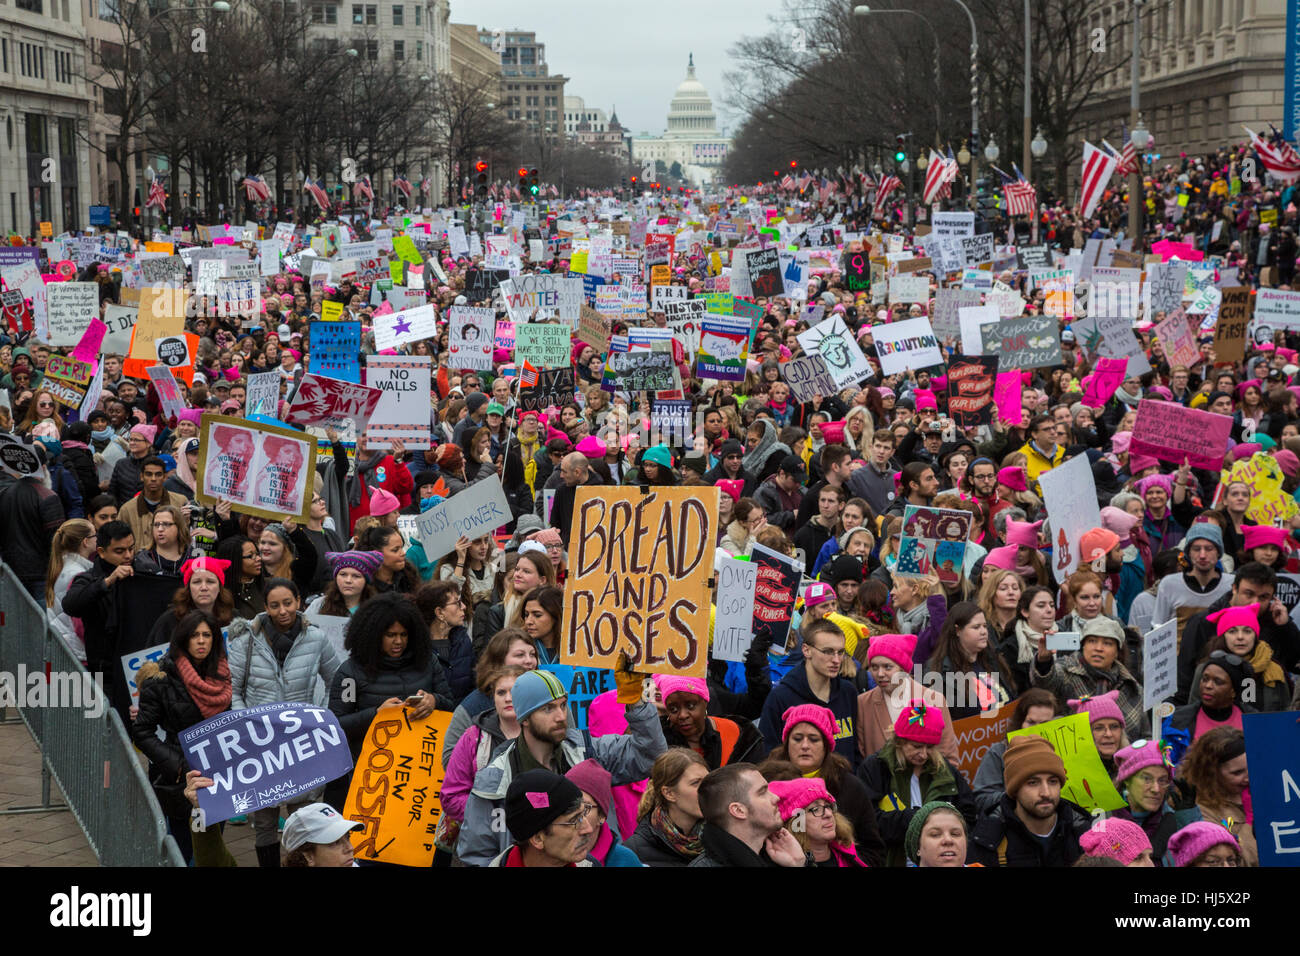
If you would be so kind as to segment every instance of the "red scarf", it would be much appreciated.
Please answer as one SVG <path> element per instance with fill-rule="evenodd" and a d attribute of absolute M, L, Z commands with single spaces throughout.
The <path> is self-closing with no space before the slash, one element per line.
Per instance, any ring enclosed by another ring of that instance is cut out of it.
<path fill-rule="evenodd" d="M 198 708 L 202 716 L 206 719 L 229 710 L 232 699 L 232 684 L 227 660 L 223 658 L 218 665 L 217 676 L 213 679 L 207 679 L 199 676 L 188 656 L 182 654 L 175 663 L 183 684 Z"/>

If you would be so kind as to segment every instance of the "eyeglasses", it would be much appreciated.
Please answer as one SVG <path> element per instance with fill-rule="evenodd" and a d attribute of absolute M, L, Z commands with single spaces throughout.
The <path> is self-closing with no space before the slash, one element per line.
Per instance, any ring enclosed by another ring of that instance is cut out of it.
<path fill-rule="evenodd" d="M 573 828 L 575 831 L 584 824 L 591 813 L 598 809 L 596 805 L 587 803 L 583 803 L 577 819 L 568 821 L 555 821 L 553 825 Z"/>
<path fill-rule="evenodd" d="M 1167 775 L 1159 777 L 1144 773 L 1140 773 L 1134 776 L 1133 780 L 1145 788 L 1166 789 L 1172 784 Z"/>
<path fill-rule="evenodd" d="M 156 520 L 153 523 L 153 527 L 158 528 L 175 528 L 176 524 L 173 522 L 164 522 Z"/>
<path fill-rule="evenodd" d="M 1233 666 L 1241 666 L 1244 662 L 1240 656 L 1221 650 L 1216 650 L 1209 655 L 1209 660 L 1213 661 L 1222 660 Z"/>
<path fill-rule="evenodd" d="M 847 651 L 843 648 L 835 650 L 821 648 L 813 645 L 806 645 L 809 649 L 814 650 L 828 658 L 835 659 L 842 659 L 847 657 Z"/>
<path fill-rule="evenodd" d="M 820 818 L 833 814 L 835 806 L 824 801 L 819 801 L 805 808 L 805 813 L 812 816 Z"/>

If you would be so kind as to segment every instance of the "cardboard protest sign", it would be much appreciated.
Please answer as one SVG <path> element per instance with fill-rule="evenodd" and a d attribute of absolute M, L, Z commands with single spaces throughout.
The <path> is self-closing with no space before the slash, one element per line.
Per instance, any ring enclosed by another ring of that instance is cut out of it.
<path fill-rule="evenodd" d="M 499 477 L 494 475 L 484 480 L 476 482 L 417 517 L 417 534 L 430 560 L 435 560 L 454 550 L 456 541 L 462 535 L 472 540 L 490 533 L 509 523 L 513 517 Z"/>
<path fill-rule="evenodd" d="M 996 325 L 1002 320 L 997 308 L 991 305 L 958 306 L 958 319 L 963 355 L 974 356 L 985 354 L 992 354 L 996 356 L 996 350 L 985 349 L 982 329 L 986 326 Z"/>
<path fill-rule="evenodd" d="M 971 523 L 971 516 L 968 512 L 910 505 L 906 505 L 895 574 L 907 577 L 924 576 L 935 574 L 946 584 L 955 584 L 962 577 L 965 549 Z"/>
<path fill-rule="evenodd" d="M 1216 364 L 1237 362 L 1244 359 L 1247 328 L 1251 319 L 1254 301 L 1251 288 L 1239 286 L 1222 289 L 1218 320 L 1215 327 L 1214 347 Z"/>
<path fill-rule="evenodd" d="M 572 664 L 614 667 L 621 651 L 626 653 L 633 670 L 650 673 L 670 673 L 704 677 L 719 489 L 713 488 L 617 488 L 578 486 L 570 532 L 561 661 Z"/>
<path fill-rule="evenodd" d="M 743 661 L 753 639 L 753 624 L 756 589 L 759 565 L 752 561 L 728 557 L 718 558 L 717 569 L 714 632 L 712 656 L 715 660 Z"/>
<path fill-rule="evenodd" d="M 395 349 L 402 345 L 424 339 L 431 339 L 437 336 L 435 308 L 432 304 L 385 314 L 374 313 L 372 317 L 375 346 L 378 351 Z"/>
<path fill-rule="evenodd" d="M 553 406 L 560 406 L 573 400 L 576 387 L 575 369 L 571 366 L 566 366 L 561 368 L 537 370 L 537 381 L 535 385 L 520 388 L 518 394 L 518 408 L 520 412 L 535 410 L 543 411 Z"/>
<path fill-rule="evenodd" d="M 580 307 L 578 324 L 574 337 L 579 341 L 585 342 L 599 353 L 603 353 L 607 350 L 611 333 L 609 323 L 600 312 L 584 304 Z"/>
<path fill-rule="evenodd" d="M 452 369 L 485 371 L 491 369 L 494 345 L 495 313 L 493 309 L 453 306 L 450 311 L 449 340 L 449 364 Z"/>
<path fill-rule="evenodd" d="M 929 299 L 928 281 L 924 276 L 898 275 L 889 279 L 888 288 L 888 299 L 890 304 L 903 303 L 914 303 L 927 304 Z"/>
<path fill-rule="evenodd" d="M 836 394 L 837 388 L 824 359 L 820 354 L 813 353 L 781 364 L 782 377 L 790 387 L 796 401 L 801 402 L 812 401 L 818 395 L 826 397 Z"/>
<path fill-rule="evenodd" d="M 706 314 L 702 318 L 699 349 L 696 359 L 696 373 L 699 377 L 720 380 L 740 381 L 744 379 L 747 359 L 751 327 L 749 319 Z"/>
<path fill-rule="evenodd" d="M 1186 457 L 1193 468 L 1221 469 L 1233 421 L 1231 417 L 1185 407 L 1177 403 L 1143 398 L 1138 404 L 1129 453 L 1148 455 L 1180 465 Z"/>
<path fill-rule="evenodd" d="M 871 367 L 840 313 L 834 313 L 830 318 L 800 334 L 797 338 L 805 353 L 821 355 L 838 389 L 857 383 L 872 373 Z"/>
<path fill-rule="evenodd" d="M 1300 818 L 1296 803 L 1300 798 L 1300 725 L 1293 712 L 1244 714 L 1243 720 L 1250 785 L 1251 808 L 1254 816 L 1253 828 L 1261 867 L 1294 867 L 1300 859 Z"/>
<path fill-rule="evenodd" d="M 361 323 L 344 321 L 326 322 L 313 321 L 309 325 L 311 367 L 315 372 L 338 380 L 357 384 L 361 382 L 360 365 Z"/>
<path fill-rule="evenodd" d="M 267 372 L 248 374 L 245 401 L 245 413 L 249 416 L 259 415 L 277 419 L 281 385 L 284 380 L 278 369 Z"/>
<path fill-rule="evenodd" d="M 1155 627 L 1143 637 L 1143 709 L 1150 712 L 1163 700 L 1173 695 L 1177 688 L 1178 620 L 1172 619 Z"/>
<path fill-rule="evenodd" d="M 205 414 L 201 420 L 198 470 L 196 476 L 196 499 L 200 504 L 215 506 L 219 498 L 229 501 L 233 510 L 275 521 L 292 514 L 305 522 L 309 515 L 317 450 L 314 437 L 292 429 L 231 417 Z"/>
<path fill-rule="evenodd" d="M 517 321 L 515 327 L 515 358 L 517 363 L 528 362 L 538 368 L 558 368 L 571 364 L 571 332 L 569 326 L 563 324 Z"/>
<path fill-rule="evenodd" d="M 368 448 L 390 448 L 394 439 L 400 440 L 410 450 L 430 449 L 432 442 L 430 428 L 431 356 L 381 355 L 367 355 L 366 360 L 366 385 L 380 390 L 381 397 L 363 434 Z"/>
<path fill-rule="evenodd" d="M 286 422 L 300 426 L 315 425 L 342 429 L 354 422 L 357 431 L 362 434 L 383 397 L 383 392 L 375 387 L 335 379 L 313 373 L 304 373 L 285 417 Z M 250 380 L 247 403 L 251 414 L 253 394 Z M 271 412 L 257 412 L 257 414 L 273 414 L 274 407 Z"/>
<path fill-rule="evenodd" d="M 580 278 L 549 274 L 523 274 L 515 277 L 501 284 L 502 295 L 511 319 L 518 323 L 524 323 L 558 317 L 567 328 L 571 329 L 576 325 L 583 296 L 583 284 Z"/>
<path fill-rule="evenodd" d="M 189 766 L 215 782 L 197 793 L 205 824 L 210 826 L 239 815 L 289 802 L 347 773 L 352 765 L 348 744 L 337 717 L 328 709 L 300 703 L 272 703 L 219 714 L 182 731 L 178 737 Z"/>
<path fill-rule="evenodd" d="M 960 237 L 973 236 L 975 228 L 975 216 L 974 212 L 934 211 L 931 223 L 931 234 L 940 237 Z"/>
<path fill-rule="evenodd" d="M 994 405 L 994 390 L 999 360 L 993 356 L 974 356 L 953 359 L 949 364 L 947 378 L 949 415 L 959 427 L 968 427 L 991 424 Z"/>
<path fill-rule="evenodd" d="M 1245 516 L 1257 523 L 1270 525 L 1280 522 L 1289 522 L 1295 515 L 1300 514 L 1300 508 L 1293 496 L 1282 491 L 1284 476 L 1280 465 L 1274 457 L 1264 452 L 1257 452 L 1249 458 L 1234 462 L 1230 469 L 1223 469 L 1221 473 L 1220 490 L 1225 492 L 1228 485 L 1234 482 L 1246 483 L 1250 491 L 1250 501 Z"/>
<path fill-rule="evenodd" d="M 787 640 L 794 610 L 794 604 L 803 571 L 794 559 L 755 543 L 749 560 L 758 568 L 755 577 L 751 642 L 757 638 L 771 639 L 772 646 L 781 647 Z"/>
<path fill-rule="evenodd" d="M 943 355 L 927 318 L 918 317 L 895 322 L 871 326 L 871 332 L 877 351 L 883 376 L 901 374 L 909 370 L 929 367 L 943 363 Z"/>
<path fill-rule="evenodd" d="M 1023 736 L 1036 735 L 1048 741 L 1064 763 L 1067 778 L 1060 792 L 1061 798 L 1072 802 L 1088 811 L 1098 809 L 1113 811 L 1127 806 L 1127 802 L 1115 789 L 1096 749 L 1087 712 L 1080 712 L 1007 733 L 1008 741 Z"/>
<path fill-rule="evenodd" d="M 347 819 L 362 823 L 363 828 L 351 834 L 355 858 L 426 869 L 431 866 L 435 850 L 434 839 L 441 813 L 441 793 L 444 772 L 442 754 L 451 712 L 435 711 L 422 720 L 414 720 L 408 707 L 380 707 L 365 734 L 342 813 Z"/>
<path fill-rule="evenodd" d="M 1014 700 L 1004 704 L 995 712 L 991 711 L 952 721 L 952 729 L 957 739 L 958 757 L 954 764 L 968 783 L 972 784 L 980 766 L 992 745 L 1005 741 L 1016 704 Z"/>
<path fill-rule="evenodd" d="M 99 285 L 94 282 L 59 282 L 48 285 L 47 310 L 49 332 L 45 339 L 48 344 L 56 346 L 73 346 L 77 344 L 92 319 L 98 317 L 99 307 Z"/>
<path fill-rule="evenodd" d="M 961 334 L 958 309 L 981 306 L 982 293 L 975 290 L 941 288 L 936 293 L 934 313 L 931 317 L 931 324 L 935 335 L 941 339 L 958 338 Z"/>
<path fill-rule="evenodd" d="M 617 352 L 611 348 L 607 361 L 607 371 L 611 371 L 618 389 L 627 392 L 661 392 L 678 390 L 681 386 L 680 376 L 670 352 L 641 350 Z"/>
<path fill-rule="evenodd" d="M 998 355 L 1000 371 L 1032 369 L 1053 366 L 1061 363 L 1061 354 L 1059 330 L 1056 320 L 1050 316 L 1043 315 L 1004 320 L 995 325 L 981 326 L 984 353 Z"/>
<path fill-rule="evenodd" d="M 1092 557 L 1080 555 L 1080 539 L 1085 532 L 1101 526 L 1101 522 L 1094 479 L 1089 459 L 1083 455 L 1077 455 L 1062 464 L 1040 473 L 1038 479 L 1051 520 L 1051 527 L 1054 538 L 1052 545 L 1052 570 L 1057 583 L 1064 584 L 1066 577 L 1081 565 L 1087 566 Z"/>

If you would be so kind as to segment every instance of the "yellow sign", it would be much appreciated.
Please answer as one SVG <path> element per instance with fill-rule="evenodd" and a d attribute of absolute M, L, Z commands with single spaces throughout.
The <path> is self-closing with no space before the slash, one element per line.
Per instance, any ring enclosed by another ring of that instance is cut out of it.
<path fill-rule="evenodd" d="M 1249 487 L 1250 501 L 1245 516 L 1258 524 L 1272 525 L 1279 520 L 1287 523 L 1300 512 L 1300 507 L 1292 496 L 1282 491 L 1284 476 L 1276 459 L 1264 452 L 1256 452 L 1250 458 L 1234 462 L 1231 469 L 1222 471 L 1220 487 L 1225 491 L 1232 482 L 1243 482 Z"/>
<path fill-rule="evenodd" d="M 1018 737 L 1034 735 L 1047 740 L 1064 763 L 1067 778 L 1061 790 L 1061 797 L 1089 811 L 1100 809 L 1111 811 L 1126 807 L 1127 803 L 1114 787 L 1097 751 L 1087 713 L 1077 713 L 1008 733 L 1008 742 Z"/>
<path fill-rule="evenodd" d="M 575 273 L 580 273 L 585 274 L 588 267 L 588 251 L 575 251 L 571 254 L 569 271 Z"/>
<path fill-rule="evenodd" d="M 52 222 L 44 221 L 39 223 L 40 234 L 42 238 L 49 239 L 53 238 L 53 233 Z"/>
<path fill-rule="evenodd" d="M 395 236 L 392 241 L 394 253 L 402 260 L 416 266 L 423 265 L 423 259 L 410 236 Z"/>
<path fill-rule="evenodd" d="M 1278 216 L 1278 210 L 1274 208 L 1260 210 L 1259 217 L 1261 224 L 1276 224 Z"/>
<path fill-rule="evenodd" d="M 425 720 L 413 720 L 407 707 L 387 707 L 379 709 L 366 733 L 362 749 L 354 770 L 343 813 L 347 819 L 362 823 L 364 828 L 351 834 L 356 858 L 427 869 L 432 865 L 435 848 L 434 838 L 441 813 L 441 790 L 443 783 L 443 746 L 452 715 L 450 711 L 435 711 Z"/>
<path fill-rule="evenodd" d="M 340 321 L 343 311 L 343 303 L 334 301 L 323 301 L 321 307 L 321 321 Z"/>
<path fill-rule="evenodd" d="M 128 358 L 144 360 L 152 364 L 158 360 L 154 344 L 157 339 L 184 334 L 186 290 L 162 287 L 146 287 L 140 290 L 141 296 Z"/>
<path fill-rule="evenodd" d="M 144 244 L 147 252 L 160 252 L 170 255 L 174 253 L 174 244 L 170 242 L 158 241 L 148 241 Z"/>
<path fill-rule="evenodd" d="M 669 265 L 665 264 L 651 266 L 650 282 L 651 286 L 662 285 L 669 285 L 671 281 L 671 270 Z"/>

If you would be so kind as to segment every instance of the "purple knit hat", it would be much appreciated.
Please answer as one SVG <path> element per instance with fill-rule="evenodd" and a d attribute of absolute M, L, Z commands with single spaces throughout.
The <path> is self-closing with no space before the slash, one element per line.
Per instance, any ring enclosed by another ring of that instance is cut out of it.
<path fill-rule="evenodd" d="M 335 577 L 342 568 L 351 568 L 358 571 L 369 581 L 382 563 L 384 555 L 378 551 L 369 551 L 351 550 L 343 552 L 327 552 L 325 558 L 329 564 L 331 577 Z"/>
<path fill-rule="evenodd" d="M 1079 837 L 1079 843 L 1085 854 L 1092 857 L 1107 857 L 1117 860 L 1126 866 L 1132 864 L 1141 854 L 1152 850 L 1151 843 L 1141 826 L 1131 821 L 1119 818 L 1109 818 L 1096 821 L 1090 829 Z"/>
<path fill-rule="evenodd" d="M 833 747 L 837 731 L 837 723 L 833 713 L 829 708 L 814 704 L 800 704 L 789 708 L 783 713 L 782 743 L 786 742 L 795 726 L 800 723 L 808 723 L 819 731 L 823 736 L 825 745 L 828 750 Z"/>
<path fill-rule="evenodd" d="M 1224 844 L 1231 846 L 1240 854 L 1240 845 L 1235 837 L 1225 828 L 1219 824 L 1207 821 L 1197 821 L 1187 825 L 1173 834 L 1168 840 L 1168 851 L 1173 855 L 1175 867 L 1185 867 L 1202 854 L 1217 845 Z"/>
<path fill-rule="evenodd" d="M 1116 689 L 1100 695 L 1068 700 L 1073 713 L 1087 713 L 1089 717 L 1089 725 L 1101 719 L 1114 719 L 1123 726 L 1125 722 L 1118 703 L 1119 691 Z"/>

